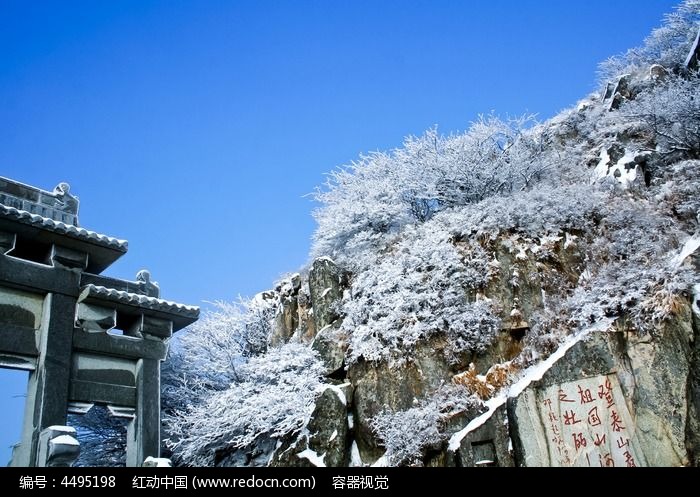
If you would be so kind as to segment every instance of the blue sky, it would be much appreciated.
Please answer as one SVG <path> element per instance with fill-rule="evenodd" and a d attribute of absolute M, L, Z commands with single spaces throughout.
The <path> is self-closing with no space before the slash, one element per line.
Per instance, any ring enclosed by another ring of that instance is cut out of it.
<path fill-rule="evenodd" d="M 81 200 L 80 222 L 87 229 L 130 240 L 130 251 L 106 273 L 131 280 L 140 268 L 149 268 L 166 298 L 191 304 L 249 296 L 270 287 L 281 274 L 299 269 L 307 260 L 313 224 L 311 199 L 304 196 L 324 181 L 324 173 L 357 157 L 362 152 L 399 147 L 403 137 L 437 125 L 443 133 L 465 129 L 481 112 L 512 116 L 531 111 L 546 119 L 596 89 L 596 64 L 639 43 L 677 2 L 664 0 L 508 1 L 202 1 L 0 1 L 0 175 L 48 189 L 67 180 Z M 0 373 L 0 463 L 9 459 L 9 445 L 18 438 L 23 399 L 23 373 Z"/>

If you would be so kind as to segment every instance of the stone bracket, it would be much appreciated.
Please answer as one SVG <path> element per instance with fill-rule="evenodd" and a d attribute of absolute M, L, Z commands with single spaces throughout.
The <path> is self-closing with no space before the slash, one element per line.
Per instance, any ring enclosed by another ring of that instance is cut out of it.
<path fill-rule="evenodd" d="M 39 436 L 39 449 L 37 466 L 42 467 L 70 467 L 74 464 L 78 457 L 80 452 L 80 447 L 75 428 L 64 426 L 58 426 L 54 425 L 47 428 L 42 431 Z"/>
<path fill-rule="evenodd" d="M 5 232 L 0 232 L 0 254 L 5 254 L 11 251 L 15 247 L 16 239 L 16 234 Z"/>
<path fill-rule="evenodd" d="M 173 332 L 173 325 L 172 321 L 142 314 L 139 321 L 138 331 L 144 334 L 148 338 L 152 337 L 163 340 L 171 337 Z"/>
<path fill-rule="evenodd" d="M 116 326 L 117 318 L 117 310 L 91 304 L 87 304 L 80 301 L 77 305 L 75 321 L 75 326 L 87 332 L 106 332 L 112 329 Z"/>
<path fill-rule="evenodd" d="M 84 252 L 79 251 L 60 246 L 54 244 L 52 247 L 51 260 L 55 268 L 56 267 L 64 267 L 70 269 L 74 269 L 82 271 L 86 269 L 88 265 L 88 254 Z"/>

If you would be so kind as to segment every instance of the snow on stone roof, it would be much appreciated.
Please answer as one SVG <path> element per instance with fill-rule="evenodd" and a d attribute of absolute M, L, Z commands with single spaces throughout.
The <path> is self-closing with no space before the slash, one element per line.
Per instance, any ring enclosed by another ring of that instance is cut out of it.
<path fill-rule="evenodd" d="M 83 228 L 68 224 L 15 208 L 0 204 L 0 217 L 19 222 L 23 224 L 51 231 L 59 234 L 66 235 L 79 240 L 126 252 L 128 248 L 128 242 L 91 231 Z"/>
<path fill-rule="evenodd" d="M 83 286 L 80 297 L 80 301 L 90 297 L 102 299 L 127 305 L 131 305 L 152 310 L 174 314 L 189 318 L 196 319 L 199 315 L 200 309 L 196 306 L 190 306 L 153 297 L 113 289 L 92 284 Z"/>

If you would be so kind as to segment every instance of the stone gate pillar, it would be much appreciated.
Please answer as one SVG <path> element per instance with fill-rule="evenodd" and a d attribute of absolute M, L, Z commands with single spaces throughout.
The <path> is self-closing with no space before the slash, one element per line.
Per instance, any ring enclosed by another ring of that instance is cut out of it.
<path fill-rule="evenodd" d="M 137 367 L 136 374 L 137 396 L 136 402 L 138 415 L 129 423 L 127 431 L 127 466 L 141 466 L 147 457 L 159 458 L 160 452 L 160 366 L 158 361 L 154 359 L 140 359 Z"/>

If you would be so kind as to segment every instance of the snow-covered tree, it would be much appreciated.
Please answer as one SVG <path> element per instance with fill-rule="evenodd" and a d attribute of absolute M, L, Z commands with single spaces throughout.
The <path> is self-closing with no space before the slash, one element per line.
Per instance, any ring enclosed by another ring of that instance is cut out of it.
<path fill-rule="evenodd" d="M 401 360 L 411 353 L 413 348 L 418 342 L 436 334 L 445 334 L 450 340 L 449 354 L 467 351 L 483 351 L 492 342 L 500 322 L 486 302 L 469 302 L 467 290 L 482 287 L 486 281 L 488 259 L 484 251 L 476 248 L 462 254 L 451 238 L 451 234 L 440 227 L 437 222 L 431 221 L 422 225 L 407 228 L 404 234 L 405 239 L 396 245 L 391 252 L 379 258 L 374 266 L 357 274 L 353 282 L 353 290 L 342 307 L 345 318 L 342 325 L 351 335 L 350 361 L 361 358 L 371 361 L 388 359 Z"/>
<path fill-rule="evenodd" d="M 401 228 L 416 222 L 424 222 L 443 209 L 480 202 L 486 198 L 524 190 L 542 180 L 554 165 L 543 152 L 546 138 L 545 129 L 536 125 L 531 116 L 507 120 L 482 116 L 464 133 L 447 136 L 440 135 L 435 127 L 419 137 L 409 136 L 403 146 L 388 153 L 376 153 L 362 157 L 359 161 L 331 173 L 324 189 L 317 190 L 314 198 L 323 205 L 314 214 L 318 224 L 314 239 L 314 255 L 330 255 L 355 270 L 373 262 L 362 254 L 384 250 Z"/>
<path fill-rule="evenodd" d="M 247 359 L 265 352 L 275 310 L 275 301 L 260 294 L 251 300 L 240 300 L 236 303 L 217 302 L 214 307 L 205 313 L 200 320 L 179 335 L 171 347 L 168 359 L 163 366 L 162 388 L 164 401 L 163 408 L 166 412 L 170 409 L 185 405 L 202 396 L 207 396 L 213 391 L 226 390 L 232 382 L 238 380 L 238 369 Z"/>
<path fill-rule="evenodd" d="M 650 35 L 645 39 L 642 46 L 628 50 L 625 54 L 612 57 L 600 64 L 599 73 L 603 83 L 614 80 L 623 74 L 637 72 L 642 68 L 654 64 L 660 64 L 668 68 L 674 69 L 684 63 L 700 28 L 700 0 L 683 0 L 672 12 L 664 16 L 664 21 L 661 27 L 654 29 Z"/>
<path fill-rule="evenodd" d="M 113 417 L 106 408 L 101 406 L 94 406 L 84 415 L 69 415 L 68 424 L 76 427 L 78 440 L 81 446 L 80 455 L 74 466 L 83 467 L 103 467 L 124 466 L 126 462 L 126 441 L 127 419 Z"/>
<path fill-rule="evenodd" d="M 298 431 L 306 424 L 313 408 L 313 402 L 319 391 L 323 369 L 314 351 L 305 345 L 291 343 L 252 358 L 237 368 L 237 380 L 226 389 L 210 394 L 197 403 L 190 403 L 185 407 L 171 412 L 166 419 L 170 435 L 166 443 L 172 451 L 174 460 L 180 464 L 194 466 L 207 466 L 215 464 L 217 455 L 233 449 L 244 447 L 263 437 L 281 438 Z"/>
<path fill-rule="evenodd" d="M 673 154 L 676 159 L 680 157 L 693 159 L 700 158 L 700 99 L 698 95 L 700 76 L 695 74 L 688 77 L 669 76 L 667 81 L 662 82 L 659 87 L 643 92 L 634 99 L 626 103 L 621 109 L 621 115 L 616 118 L 639 123 L 642 132 L 648 133 L 657 145 L 657 151 L 664 154 Z"/>
<path fill-rule="evenodd" d="M 415 406 L 403 411 L 396 412 L 386 411 L 372 418 L 372 428 L 382 441 L 386 449 L 386 456 L 390 465 L 411 465 L 420 464 L 427 449 L 439 449 L 441 444 L 446 441 L 445 428 L 448 422 L 455 416 L 466 414 L 478 404 L 478 400 L 463 387 L 456 385 L 444 385 L 431 395 L 417 402 Z"/>

